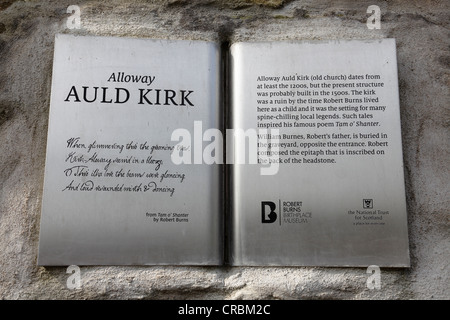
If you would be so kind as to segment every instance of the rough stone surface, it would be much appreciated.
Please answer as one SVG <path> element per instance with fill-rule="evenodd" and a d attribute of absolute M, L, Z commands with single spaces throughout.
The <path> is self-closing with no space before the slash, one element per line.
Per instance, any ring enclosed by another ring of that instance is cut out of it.
<path fill-rule="evenodd" d="M 55 1 L 9 1 L 0 2 L 0 298 L 7 299 L 405 299 L 450 299 L 450 247 L 449 243 L 450 175 L 449 165 L 450 153 L 450 30 L 450 2 L 444 0 L 386 1 L 316 0 L 294 1 L 271 0 L 193 1 L 177 0 Z M 66 267 L 36 267 L 43 179 L 54 39 L 56 33 L 221 41 L 291 40 L 316 39 L 362 39 L 391 37 L 397 39 L 403 144 L 412 267 L 408 269 L 381 269 L 381 290 L 369 290 L 366 285 L 368 275 L 364 268 L 184 267 L 81 267 L 81 288 L 77 290 L 68 289 Z M 382 8 L 381 30 L 369 30 L 366 25 L 368 6 L 374 4 Z M 67 7 L 74 4 L 81 8 L 81 30 L 67 29 Z"/>

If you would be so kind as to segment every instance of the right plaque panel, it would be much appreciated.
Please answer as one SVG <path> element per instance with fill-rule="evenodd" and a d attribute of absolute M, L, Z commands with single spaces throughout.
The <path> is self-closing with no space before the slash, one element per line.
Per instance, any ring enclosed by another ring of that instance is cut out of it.
<path fill-rule="evenodd" d="M 365 41 L 278 42 L 250 43 L 235 43 L 231 49 L 232 126 L 234 130 L 233 165 L 232 181 L 231 264 L 238 265 L 369 266 L 410 267 L 402 150 L 395 39 L 379 39 Z"/>

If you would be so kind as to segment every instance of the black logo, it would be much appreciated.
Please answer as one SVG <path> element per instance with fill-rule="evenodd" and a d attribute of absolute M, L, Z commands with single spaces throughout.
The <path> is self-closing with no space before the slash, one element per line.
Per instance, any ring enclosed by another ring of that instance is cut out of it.
<path fill-rule="evenodd" d="M 275 211 L 276 207 L 275 203 L 268 201 L 263 201 L 265 202 L 261 202 L 261 211 L 262 223 L 272 223 L 276 221 L 277 219 L 277 215 Z M 269 207 L 270 210 L 268 214 L 266 212 L 266 207 Z"/>
<path fill-rule="evenodd" d="M 373 199 L 363 199 L 363 208 L 366 209 L 372 209 L 373 207 Z"/>

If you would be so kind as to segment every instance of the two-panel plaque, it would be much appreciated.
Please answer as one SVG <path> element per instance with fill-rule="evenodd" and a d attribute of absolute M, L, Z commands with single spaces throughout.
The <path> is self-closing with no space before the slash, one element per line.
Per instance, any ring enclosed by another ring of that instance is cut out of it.
<path fill-rule="evenodd" d="M 409 267 L 409 257 L 395 43 L 394 39 L 240 43 L 232 44 L 227 55 L 218 43 L 199 41 L 139 39 L 56 35 L 38 264 L 45 265 L 223 265 L 225 261 L 232 265 L 329 266 L 377 266 Z"/>

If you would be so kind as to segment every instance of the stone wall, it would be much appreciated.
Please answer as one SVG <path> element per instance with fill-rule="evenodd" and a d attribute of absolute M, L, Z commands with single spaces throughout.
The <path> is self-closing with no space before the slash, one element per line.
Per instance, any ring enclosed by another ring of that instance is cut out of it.
<path fill-rule="evenodd" d="M 86 1 L 82 0 L 22 1 L 2 0 L 0 4 L 0 281 L 0 298 L 9 299 L 298 299 L 450 299 L 450 246 L 449 242 L 450 176 L 450 94 L 450 2 L 443 0 L 412 1 L 402 0 L 393 1 L 309 0 L 304 1 L 262 0 L 146 0 Z M 405 179 L 412 265 L 410 269 L 381 269 L 381 289 L 368 290 L 366 283 L 368 276 L 365 268 L 189 267 L 81 267 L 81 289 L 67 289 L 66 267 L 36 267 L 49 104 L 54 37 L 57 33 L 219 41 L 295 40 L 396 38 L 397 42 Z M 81 10 L 81 29 L 69 29 L 66 22 L 70 14 L 66 13 L 68 5 L 78 5 Z M 366 24 L 370 4 L 381 8 L 381 29 L 370 30 Z"/>

